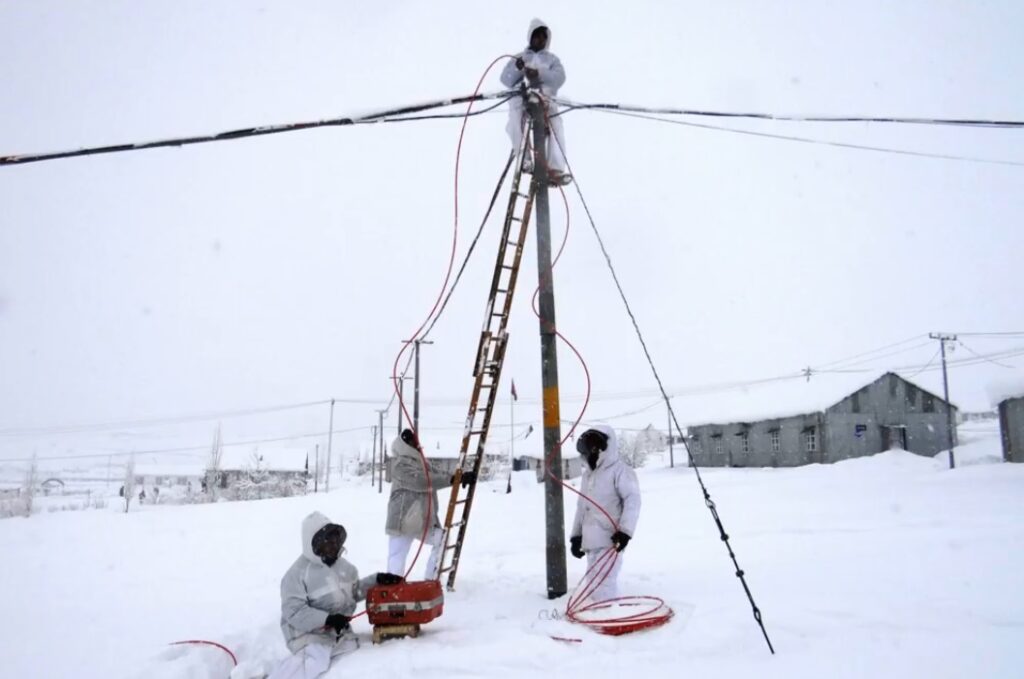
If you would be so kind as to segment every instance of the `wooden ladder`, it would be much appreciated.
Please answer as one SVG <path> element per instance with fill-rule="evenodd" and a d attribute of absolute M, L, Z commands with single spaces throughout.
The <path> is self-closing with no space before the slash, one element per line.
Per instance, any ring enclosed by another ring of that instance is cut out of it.
<path fill-rule="evenodd" d="M 521 191 L 524 159 L 528 157 L 530 125 L 526 125 L 515 171 L 479 343 L 473 370 L 474 383 L 459 456 L 443 527 L 443 552 L 438 561 L 436 577 L 440 579 L 447 574 L 447 590 L 453 591 L 476 488 L 476 479 L 482 467 L 486 441 L 496 400 L 508 338 L 507 328 L 536 189 L 536 182 L 529 179 L 526 194 Z M 463 488 L 461 482 L 462 472 L 474 471 L 474 481 Z"/>

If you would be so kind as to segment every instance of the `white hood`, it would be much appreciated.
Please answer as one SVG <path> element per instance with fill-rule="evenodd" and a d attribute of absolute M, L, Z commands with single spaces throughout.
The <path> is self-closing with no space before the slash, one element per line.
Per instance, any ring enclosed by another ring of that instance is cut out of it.
<path fill-rule="evenodd" d="M 545 22 L 538 18 L 533 18 L 530 23 L 527 35 L 527 47 L 529 47 L 531 38 L 535 30 L 539 28 L 543 28 L 547 29 L 548 37 L 547 43 L 544 49 L 546 50 L 550 49 L 553 38 L 551 29 Z"/>
<path fill-rule="evenodd" d="M 397 457 L 409 457 L 418 460 L 420 459 L 419 451 L 414 447 L 408 444 L 399 435 L 393 442 L 391 448 L 392 454 Z"/>
<path fill-rule="evenodd" d="M 610 425 L 600 424 L 589 427 L 589 428 L 600 432 L 606 435 L 608 439 L 606 450 L 602 451 L 599 456 L 597 466 L 600 467 L 609 465 L 619 460 L 619 454 L 616 434 L 614 429 Z"/>
<path fill-rule="evenodd" d="M 302 554 L 313 563 L 322 564 L 322 560 L 312 552 L 312 540 L 315 534 L 323 527 L 331 522 L 328 517 L 318 511 L 314 511 L 305 518 L 302 523 Z"/>

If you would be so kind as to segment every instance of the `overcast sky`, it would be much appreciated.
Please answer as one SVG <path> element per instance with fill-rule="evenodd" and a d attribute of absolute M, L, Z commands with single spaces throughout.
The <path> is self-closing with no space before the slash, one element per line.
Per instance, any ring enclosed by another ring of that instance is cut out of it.
<path fill-rule="evenodd" d="M 367 427 L 390 395 L 388 377 L 400 344 L 421 324 L 440 290 L 453 239 L 453 173 L 459 122 L 455 120 L 319 130 L 246 140 L 0 168 L 0 429 L 173 417 L 340 398 L 372 401 L 338 406 L 335 428 Z M 303 121 L 470 92 L 491 60 L 522 48 L 534 13 L 548 21 L 568 78 L 561 95 L 577 100 L 772 112 L 1024 119 L 1024 5 L 1018 2 L 670 3 L 543 3 L 136 2 L 2 1 L 0 5 L 0 154 L 51 150 L 218 131 L 253 124 Z M 912 157 L 763 138 L 579 111 L 565 117 L 568 155 L 666 385 L 673 389 L 792 373 L 934 331 L 987 332 L 1023 329 L 1024 167 Z M 569 241 L 555 277 L 558 324 L 587 360 L 596 397 L 586 416 L 595 420 L 648 406 L 657 400 L 653 381 L 576 194 L 569 190 Z M 500 224 L 493 219 L 423 359 L 425 440 L 454 438 L 466 413 L 473 360 Z M 1024 130 L 905 126 L 735 122 L 734 128 L 909 150 L 1024 162 Z M 470 120 L 463 148 L 457 262 L 475 231 L 507 154 L 504 110 Z M 505 380 L 513 376 L 522 399 L 515 418 L 522 426 L 539 421 L 539 342 L 529 301 L 537 275 L 532 234 L 514 310 Z M 261 417 L 223 418 L 226 440 L 326 431 L 326 405 Z M 1019 378 L 1024 359 L 951 370 L 952 399 L 970 410 L 989 407 L 986 389 L 992 381 Z M 205 444 L 216 422 L 210 420 L 164 428 L 114 428 L 111 449 L 136 449 L 167 442 Z M 0 436 L 2 457 L 94 450 L 80 437 Z M 924 336 L 854 367 L 879 371 L 928 363 L 938 348 Z M 579 365 L 564 347 L 559 353 L 564 418 L 577 414 L 585 382 Z M 1011 349 L 1024 339 L 962 338 L 979 353 Z M 665 423 L 663 408 L 614 420 L 625 427 Z M 565 211 L 555 193 L 551 220 L 556 240 L 565 232 Z M 369 443 L 364 429 L 339 435 L 340 446 Z M 941 373 L 928 369 L 913 379 L 941 391 Z M 498 91 L 497 64 L 483 88 Z"/>

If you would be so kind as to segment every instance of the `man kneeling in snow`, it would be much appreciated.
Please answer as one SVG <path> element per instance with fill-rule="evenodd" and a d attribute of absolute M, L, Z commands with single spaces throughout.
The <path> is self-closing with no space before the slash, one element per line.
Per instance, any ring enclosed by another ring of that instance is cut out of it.
<path fill-rule="evenodd" d="M 368 589 L 375 584 L 396 584 L 403 578 L 387 573 L 378 573 L 359 580 L 357 568 L 341 557 L 347 535 L 343 526 L 331 523 L 327 517 L 319 512 L 313 512 L 302 522 L 302 554 L 288 570 L 281 581 L 282 612 L 281 626 L 287 646 L 293 655 L 283 661 L 268 679 L 315 679 L 327 671 L 333 659 L 357 649 L 360 642 L 350 628 L 349 622 L 358 602 L 364 600 Z"/>
<path fill-rule="evenodd" d="M 623 559 L 621 553 L 632 538 L 639 515 L 641 503 L 637 474 L 619 456 L 615 432 L 609 425 L 599 425 L 582 433 L 577 440 L 577 449 L 585 463 L 577 506 L 570 541 L 572 555 L 578 559 L 587 556 L 588 578 L 600 578 L 605 568 L 597 563 L 611 548 L 620 553 L 613 557 L 614 563 L 604 579 L 589 596 L 594 601 L 605 601 L 619 596 L 617 582 Z"/>

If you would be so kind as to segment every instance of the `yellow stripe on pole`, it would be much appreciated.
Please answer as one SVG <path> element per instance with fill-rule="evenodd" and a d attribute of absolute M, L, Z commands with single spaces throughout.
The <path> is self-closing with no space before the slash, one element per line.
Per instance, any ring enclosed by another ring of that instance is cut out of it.
<path fill-rule="evenodd" d="M 545 428 L 559 426 L 560 420 L 559 399 L 557 386 L 552 386 L 543 389 L 543 420 Z"/>

